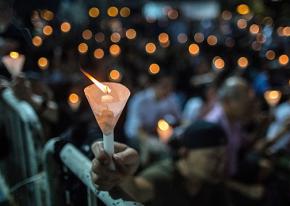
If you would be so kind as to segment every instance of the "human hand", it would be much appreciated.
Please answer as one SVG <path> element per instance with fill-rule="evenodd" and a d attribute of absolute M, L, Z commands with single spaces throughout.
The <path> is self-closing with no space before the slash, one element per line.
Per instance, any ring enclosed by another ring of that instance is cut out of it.
<path fill-rule="evenodd" d="M 138 167 L 139 163 L 139 157 L 137 152 L 133 149 L 124 144 L 118 143 L 114 143 L 115 154 L 111 157 L 104 151 L 103 142 L 97 142 L 92 145 L 92 150 L 95 156 L 92 162 L 92 181 L 97 185 L 99 189 L 108 191 L 117 186 L 128 177 L 134 174 Z M 112 160 L 117 168 L 114 171 L 110 169 L 110 164 Z"/>

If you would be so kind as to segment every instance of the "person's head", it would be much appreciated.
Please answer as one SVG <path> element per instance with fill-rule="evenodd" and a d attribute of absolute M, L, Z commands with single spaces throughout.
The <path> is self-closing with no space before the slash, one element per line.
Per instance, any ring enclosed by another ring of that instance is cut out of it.
<path fill-rule="evenodd" d="M 178 147 L 177 145 L 178 158 L 177 162 L 183 166 L 179 167 L 180 171 L 186 179 L 191 180 L 197 180 L 212 182 L 217 182 L 221 180 L 224 175 L 225 168 L 226 154 L 226 149 L 227 140 L 226 135 L 222 128 L 215 124 L 203 121 L 197 121 L 187 127 L 181 136 L 177 140 Z"/>
<path fill-rule="evenodd" d="M 168 73 L 161 73 L 160 71 L 160 73 L 151 78 L 151 82 L 153 87 L 155 91 L 156 99 L 163 99 L 170 95 L 170 94 L 173 90 L 174 84 L 174 79 L 172 75 Z"/>
<path fill-rule="evenodd" d="M 5 29 L 10 22 L 11 22 L 13 14 L 13 10 L 12 6 L 13 2 L 12 0 L 0 0 L 0 31 L 6 30 Z"/>
<path fill-rule="evenodd" d="M 227 79 L 226 79 L 222 86 L 221 87 L 218 92 L 219 101 L 220 101 L 223 107 L 228 118 L 235 120 L 243 120 L 249 110 L 254 96 L 252 91 L 248 84 L 244 79 L 237 77 L 231 77 Z"/>

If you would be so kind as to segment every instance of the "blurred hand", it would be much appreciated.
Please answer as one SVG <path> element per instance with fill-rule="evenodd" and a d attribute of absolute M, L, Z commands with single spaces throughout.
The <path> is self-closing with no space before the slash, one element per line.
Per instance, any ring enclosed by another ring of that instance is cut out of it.
<path fill-rule="evenodd" d="M 133 149 L 124 144 L 119 143 L 115 143 L 114 147 L 115 149 L 115 154 L 111 157 L 105 153 L 102 142 L 97 142 L 92 145 L 92 150 L 95 156 L 92 162 L 92 174 L 91 172 L 93 182 L 97 185 L 100 190 L 105 190 L 110 191 L 113 187 L 117 186 L 128 177 L 134 174 L 138 167 L 139 163 L 139 157 L 137 152 Z M 116 170 L 112 171 L 109 166 L 112 160 L 116 166 Z"/>

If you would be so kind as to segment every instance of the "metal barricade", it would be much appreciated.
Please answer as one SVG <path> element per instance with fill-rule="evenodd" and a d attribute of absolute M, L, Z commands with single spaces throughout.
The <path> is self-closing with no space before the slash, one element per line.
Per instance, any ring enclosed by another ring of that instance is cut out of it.
<path fill-rule="evenodd" d="M 40 160 L 37 149 L 35 140 L 41 135 L 41 126 L 38 118 L 32 107 L 24 101 L 18 100 L 14 95 L 12 90 L 8 88 L 1 93 L 0 102 L 0 125 L 4 126 L 8 139 L 9 153 L 4 159 L 0 161 L 0 172 L 5 179 L 11 192 L 14 193 L 15 200 L 18 205 L 30 205 L 41 206 L 41 188 L 39 182 L 41 180 L 40 167 Z"/>
<path fill-rule="evenodd" d="M 44 158 L 47 183 L 47 187 L 49 188 L 46 205 L 49 206 L 59 206 L 64 205 L 64 198 L 59 190 L 63 189 L 56 177 L 59 172 L 61 166 L 58 164 L 62 164 L 67 168 L 87 187 L 87 206 L 97 206 L 96 198 L 100 199 L 105 205 L 110 206 L 116 206 L 143 205 L 135 202 L 125 201 L 121 199 L 114 199 L 110 196 L 108 192 L 103 191 L 99 191 L 96 186 L 92 182 L 90 173 L 91 169 L 91 161 L 74 146 L 69 143 L 63 143 L 57 138 L 50 140 L 46 145 L 44 151 Z M 56 163 L 59 157 L 60 163 Z"/>

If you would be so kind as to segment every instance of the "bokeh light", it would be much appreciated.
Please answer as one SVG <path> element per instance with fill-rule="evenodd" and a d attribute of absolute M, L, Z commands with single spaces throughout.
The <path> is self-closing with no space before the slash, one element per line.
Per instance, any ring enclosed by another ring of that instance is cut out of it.
<path fill-rule="evenodd" d="M 247 26 L 247 21 L 244 19 L 240 19 L 237 21 L 237 25 L 239 29 L 245 29 Z"/>
<path fill-rule="evenodd" d="M 99 32 L 95 34 L 95 38 L 96 42 L 101 43 L 105 40 L 105 36 L 104 33 L 100 32 Z"/>
<path fill-rule="evenodd" d="M 117 43 L 120 41 L 121 37 L 121 35 L 117 32 L 113 32 L 115 33 L 112 33 L 110 38 L 112 42 Z"/>
<path fill-rule="evenodd" d="M 237 12 L 242 15 L 245 15 L 250 13 L 250 9 L 248 5 L 244 4 L 241 4 L 237 6 Z"/>
<path fill-rule="evenodd" d="M 70 31 L 71 29 L 71 24 L 68 22 L 63 22 L 60 27 L 62 32 L 66 33 Z"/>
<path fill-rule="evenodd" d="M 130 30 L 129 28 L 126 32 L 126 37 L 131 40 L 136 38 L 136 36 L 137 34 L 135 29 L 130 28 Z"/>
<path fill-rule="evenodd" d="M 157 63 L 153 63 L 149 66 L 149 70 L 148 68 L 150 74 L 154 75 L 159 73 L 160 71 L 160 67 Z"/>
<path fill-rule="evenodd" d="M 130 10 L 128 7 L 124 7 L 120 9 L 120 16 L 123 17 L 128 17 L 129 16 L 131 11 Z"/>
<path fill-rule="evenodd" d="M 188 38 L 186 34 L 184 33 L 180 33 L 179 35 L 178 33 L 177 39 L 179 43 L 183 44 L 187 42 Z"/>
<path fill-rule="evenodd" d="M 48 36 L 52 35 L 53 31 L 53 28 L 49 25 L 47 25 L 43 27 L 43 31 L 42 29 L 44 35 Z"/>
<path fill-rule="evenodd" d="M 247 58 L 245 57 L 240 57 L 237 62 L 238 66 L 241 68 L 245 68 L 248 66 L 248 62 L 249 63 Z"/>
<path fill-rule="evenodd" d="M 111 45 L 109 50 L 111 55 L 113 56 L 117 56 L 121 53 L 121 49 L 119 45 L 115 44 Z"/>
<path fill-rule="evenodd" d="M 85 43 L 81 43 L 78 45 L 78 49 L 79 53 L 83 54 L 87 52 L 88 50 L 88 45 Z"/>
<path fill-rule="evenodd" d="M 216 45 L 218 40 L 216 36 L 214 35 L 210 35 L 209 37 L 208 35 L 207 42 L 210 46 L 212 46 Z"/>
<path fill-rule="evenodd" d="M 220 70 L 224 68 L 225 67 L 225 63 L 223 59 L 219 56 L 215 56 L 217 57 L 214 57 L 212 62 L 214 66 L 217 70 Z"/>
<path fill-rule="evenodd" d="M 188 48 L 188 50 L 191 55 L 195 56 L 199 54 L 200 49 L 198 45 L 193 43 L 194 44 L 190 44 Z"/>
<path fill-rule="evenodd" d="M 36 47 L 37 47 L 41 46 L 43 41 L 41 37 L 39 36 L 34 36 L 32 39 L 32 44 Z"/>
<path fill-rule="evenodd" d="M 116 81 L 120 81 L 122 77 L 121 73 L 117 70 L 116 69 L 112 69 L 114 70 L 111 70 L 109 76 L 111 80 Z"/>
<path fill-rule="evenodd" d="M 118 8 L 114 6 L 110 7 L 109 7 L 107 11 L 108 16 L 112 17 L 116 17 L 118 14 Z"/>
<path fill-rule="evenodd" d="M 93 35 L 91 30 L 89 29 L 87 29 L 83 31 L 82 34 L 83 39 L 88 40 L 92 38 L 92 34 Z"/>
<path fill-rule="evenodd" d="M 98 49 L 95 49 L 94 53 L 94 57 L 97 59 L 102 59 L 104 56 L 104 50 L 100 48 L 96 48 Z"/>
<path fill-rule="evenodd" d="M 145 45 L 145 49 L 148 54 L 152 54 L 156 51 L 156 47 L 154 43 L 150 42 Z"/>
<path fill-rule="evenodd" d="M 256 24 L 252 24 L 249 29 L 250 33 L 255 34 L 259 33 L 260 29 L 260 27 Z"/>
<path fill-rule="evenodd" d="M 204 41 L 204 37 L 203 33 L 199 32 L 195 34 L 194 37 L 195 42 L 200 43 L 202 43 Z"/>
<path fill-rule="evenodd" d="M 266 53 L 266 58 L 269 60 L 274 60 L 276 55 L 274 51 L 272 50 L 268 50 Z"/>
<path fill-rule="evenodd" d="M 93 7 L 91 8 L 90 8 L 88 13 L 90 17 L 95 18 L 99 16 L 100 12 L 98 8 L 97 7 Z"/>
<path fill-rule="evenodd" d="M 44 57 L 40 57 L 38 60 L 38 64 L 39 68 L 45 70 L 43 69 L 47 69 L 49 64 L 48 59 Z"/>
<path fill-rule="evenodd" d="M 282 65 L 287 65 L 289 62 L 289 57 L 285 54 L 283 54 L 279 56 L 279 64 Z"/>
<path fill-rule="evenodd" d="M 169 41 L 169 37 L 167 33 L 160 33 L 158 37 L 158 39 L 161 44 L 165 44 Z"/>

